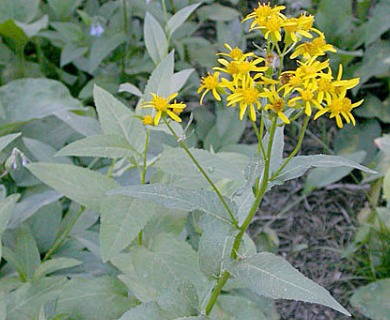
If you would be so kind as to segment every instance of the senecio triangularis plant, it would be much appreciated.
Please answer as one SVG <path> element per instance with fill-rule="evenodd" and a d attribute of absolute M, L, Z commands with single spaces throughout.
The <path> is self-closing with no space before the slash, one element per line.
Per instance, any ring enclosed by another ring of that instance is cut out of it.
<path fill-rule="evenodd" d="M 314 16 L 303 14 L 297 18 L 288 18 L 281 12 L 285 6 L 260 5 L 243 19 L 261 39 L 254 52 L 243 52 L 240 48 L 225 44 L 226 50 L 216 55 L 219 65 L 202 78 L 198 91 L 201 105 L 214 99 L 218 105 L 225 104 L 227 109 L 222 109 L 230 121 L 249 119 L 258 140 L 250 156 L 236 152 L 211 152 L 189 147 L 189 140 L 179 123 L 186 104 L 177 99 L 179 89 L 185 81 L 181 73 L 174 73 L 174 52 L 162 56 L 143 91 L 129 90 L 141 98 L 135 112 L 125 106 L 104 90 L 95 86 L 94 97 L 102 133 L 73 142 L 59 151 L 56 155 L 114 159 L 105 174 L 72 165 L 47 163 L 31 163 L 26 166 L 39 179 L 82 206 L 74 221 L 83 214 L 84 208 L 100 212 L 99 237 L 100 255 L 104 263 L 109 262 L 118 269 L 120 282 L 128 296 L 110 300 L 118 304 L 125 303 L 115 314 L 123 314 L 119 320 L 138 319 L 162 320 L 181 319 L 215 320 L 228 319 L 277 319 L 272 299 L 292 299 L 321 304 L 350 315 L 326 290 L 303 275 L 282 258 L 267 252 L 259 252 L 246 232 L 258 210 L 264 196 L 271 188 L 301 176 L 311 167 L 350 167 L 368 172 L 372 171 L 351 160 L 339 156 L 325 155 L 298 156 L 309 121 L 327 115 L 341 128 L 345 123 L 356 124 L 351 111 L 363 102 L 351 102 L 346 91 L 358 85 L 359 79 L 342 80 L 342 66 L 334 76 L 325 55 L 336 50 L 326 42 L 323 32 L 313 27 Z M 284 127 L 299 121 L 300 131 L 295 148 L 286 157 L 284 151 Z M 61 246 L 71 229 L 71 225 L 46 254 L 44 260 L 48 260 Z M 61 311 L 68 300 L 67 295 L 59 297 L 58 305 Z M 157 53 L 158 44 L 147 49 L 151 56 Z M 287 57 L 290 65 L 297 65 L 293 70 L 284 70 Z"/>
<path fill-rule="evenodd" d="M 237 191 L 230 200 L 225 198 L 211 180 L 208 175 L 170 125 L 171 121 L 181 122 L 179 115 L 187 105 L 175 100 L 177 92 L 165 98 L 152 93 L 152 100 L 143 102 L 143 108 L 153 108 L 156 112 L 143 117 L 144 124 L 158 126 L 162 121 L 169 129 L 210 184 L 226 211 L 227 216 L 222 218 L 231 228 L 232 232 L 226 235 L 226 242 L 224 249 L 229 252 L 218 274 L 214 274 L 215 284 L 209 295 L 203 314 L 209 315 L 229 279 L 236 279 L 254 292 L 273 298 L 287 298 L 320 303 L 331 307 L 345 314 L 350 314 L 332 299 L 325 290 L 316 288 L 301 276 L 297 276 L 298 272 L 285 269 L 286 262 L 268 253 L 259 253 L 252 256 L 240 256 L 240 250 L 244 236 L 265 194 L 274 185 L 301 175 L 311 166 L 346 166 L 345 159 L 320 155 L 312 157 L 295 157 L 300 148 L 308 123 L 311 119 L 315 120 L 324 115 L 334 118 L 339 128 L 343 128 L 343 122 L 355 124 L 352 110 L 362 104 L 362 100 L 354 103 L 347 97 L 347 91 L 359 84 L 359 78 L 346 80 L 342 78 L 343 69 L 341 64 L 336 77 L 332 72 L 328 59 L 323 58 L 327 52 L 336 52 L 335 48 L 326 42 L 324 34 L 319 30 L 313 27 L 314 19 L 312 15 L 303 14 L 296 18 L 288 18 L 281 12 L 285 7 L 260 4 L 242 20 L 250 22 L 250 32 L 259 31 L 265 41 L 264 48 L 255 45 L 262 52 L 261 56 L 251 52 L 244 52 L 239 48 L 225 44 L 227 52 L 217 53 L 219 66 L 213 67 L 213 72 L 202 78 L 198 91 L 201 95 L 200 102 L 201 106 L 206 95 L 210 92 L 216 101 L 223 101 L 228 108 L 238 108 L 240 121 L 247 117 L 252 123 L 253 129 L 258 139 L 258 155 L 249 167 L 247 187 Z M 284 125 L 288 125 L 303 117 L 303 123 L 296 147 L 287 158 L 281 161 L 277 157 L 274 144 Z M 236 211 L 236 206 L 231 205 L 246 193 L 251 193 L 251 205 L 246 213 Z M 296 68 L 292 70 L 283 70 L 286 58 L 296 61 Z M 229 238 L 234 239 L 229 243 Z"/>

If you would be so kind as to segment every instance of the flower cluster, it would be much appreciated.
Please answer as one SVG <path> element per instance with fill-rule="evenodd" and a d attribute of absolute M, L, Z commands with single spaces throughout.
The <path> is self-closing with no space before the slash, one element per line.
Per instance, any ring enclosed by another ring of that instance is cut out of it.
<path fill-rule="evenodd" d="M 261 110 L 265 114 L 277 116 L 286 124 L 290 123 L 293 112 L 285 112 L 290 109 L 297 114 L 303 114 L 310 117 L 315 110 L 314 120 L 328 112 L 330 118 L 335 118 L 337 125 L 341 128 L 344 122 L 355 124 L 355 120 L 351 112 L 353 108 L 358 106 L 363 102 L 352 103 L 350 99 L 346 97 L 347 90 L 357 86 L 360 79 L 342 80 L 342 68 L 341 64 L 336 79 L 332 74 L 329 61 L 322 58 L 327 52 L 336 52 L 335 48 L 326 42 L 324 35 L 321 31 L 313 27 L 314 16 L 303 14 L 297 18 L 288 18 L 280 12 L 286 7 L 282 6 L 272 7 L 268 4 L 259 4 L 255 10 L 245 17 L 243 21 L 251 21 L 250 30 L 259 30 L 266 41 L 266 47 L 264 56 L 258 56 L 253 52 L 245 53 L 239 48 L 225 44 L 228 52 L 219 53 L 218 61 L 220 66 L 213 68 L 214 72 L 202 78 L 198 93 L 202 93 L 200 103 L 202 104 L 206 93 L 211 92 L 214 98 L 220 102 L 225 95 L 227 107 L 238 107 L 241 121 L 246 113 L 251 121 L 256 121 L 258 115 Z M 291 52 L 290 59 L 299 58 L 296 69 L 282 72 L 284 57 Z"/>

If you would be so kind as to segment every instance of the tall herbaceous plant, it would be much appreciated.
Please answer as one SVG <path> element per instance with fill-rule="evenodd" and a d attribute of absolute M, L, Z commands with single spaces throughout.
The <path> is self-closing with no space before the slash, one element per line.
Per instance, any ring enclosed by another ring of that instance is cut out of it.
<path fill-rule="evenodd" d="M 260 41 L 253 43 L 256 52 L 244 52 L 239 48 L 225 44 L 226 49 L 217 55 L 218 65 L 201 79 L 199 90 L 201 106 L 207 95 L 231 108 L 238 110 L 236 121 L 249 119 L 258 142 L 252 157 L 233 152 L 215 153 L 188 147 L 189 134 L 177 123 L 182 121 L 182 112 L 188 107 L 177 96 L 187 77 L 183 72 L 173 73 L 173 52 L 159 55 L 157 45 L 155 59 L 158 64 L 143 93 L 133 86 L 129 85 L 129 91 L 141 97 L 135 114 L 103 89 L 95 87 L 94 93 L 102 134 L 77 141 L 60 150 L 58 155 L 105 157 L 114 159 L 105 176 L 87 169 L 61 164 L 31 164 L 27 167 L 43 181 L 77 202 L 88 209 L 100 211 L 100 253 L 104 262 L 109 262 L 120 271 L 119 279 L 127 286 L 133 305 L 120 319 L 224 319 L 231 317 L 243 319 L 278 319 L 270 299 L 292 299 L 325 305 L 347 315 L 351 315 L 326 290 L 301 274 L 282 258 L 267 252 L 257 252 L 254 243 L 246 233 L 267 191 L 287 181 L 302 176 L 311 167 L 350 167 L 369 172 L 371 171 L 355 162 L 339 156 L 319 155 L 302 156 L 298 155 L 308 123 L 324 116 L 334 119 L 339 129 L 345 124 L 356 124 L 352 112 L 363 101 L 351 101 L 346 92 L 358 84 L 359 79 L 343 79 L 342 65 L 334 75 L 325 54 L 336 49 L 326 42 L 324 34 L 313 26 L 314 18 L 306 13 L 289 19 L 282 12 L 286 7 L 260 4 L 244 18 Z M 284 152 L 284 128 L 294 122 L 300 123 L 300 134 L 293 151 L 286 156 Z M 296 65 L 293 69 L 284 68 L 288 59 L 288 66 Z M 170 19 L 168 26 L 174 26 Z"/>

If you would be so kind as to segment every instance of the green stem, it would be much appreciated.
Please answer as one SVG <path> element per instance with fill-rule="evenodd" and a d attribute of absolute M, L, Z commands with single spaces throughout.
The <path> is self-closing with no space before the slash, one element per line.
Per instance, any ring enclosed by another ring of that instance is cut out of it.
<path fill-rule="evenodd" d="M 310 117 L 306 117 L 302 126 L 301 130 L 297 144 L 295 148 L 291 153 L 284 161 L 280 168 L 275 172 L 273 174 L 271 178 L 271 180 L 275 179 L 279 174 L 286 166 L 290 161 L 298 152 L 300 150 L 304 135 L 305 135 L 306 130 Z"/>
<path fill-rule="evenodd" d="M 163 118 L 163 120 L 167 126 L 169 130 L 175 138 L 179 144 L 185 151 L 199 170 L 218 196 L 221 202 L 226 209 L 232 221 L 232 224 L 237 228 L 239 228 L 238 223 L 233 213 L 222 195 L 219 190 L 215 185 L 201 166 L 189 150 L 185 144 L 181 141 L 176 133 L 165 118 Z"/>
<path fill-rule="evenodd" d="M 128 28 L 127 13 L 127 0 L 122 0 L 123 10 L 123 16 L 124 22 L 123 27 L 123 31 L 127 39 Z M 122 58 L 121 63 L 121 68 L 122 78 L 124 78 L 125 72 L 126 63 L 127 47 L 127 40 L 125 43 L 125 51 Z"/>
<path fill-rule="evenodd" d="M 44 262 L 44 261 L 48 260 L 51 255 L 61 246 L 66 239 L 73 227 L 76 223 L 79 218 L 86 208 L 82 206 L 81 205 L 80 209 L 75 216 L 71 217 L 69 223 L 63 232 L 58 235 L 55 241 L 45 255 L 42 261 Z M 69 211 L 68 214 L 70 214 Z"/>
<path fill-rule="evenodd" d="M 147 151 L 149 143 L 149 138 L 150 132 L 148 129 L 146 132 L 146 138 L 144 151 L 143 156 L 143 166 L 141 178 L 141 184 L 145 184 L 146 177 L 147 165 Z"/>
<path fill-rule="evenodd" d="M 267 148 L 267 152 L 265 160 L 265 164 L 263 177 L 260 189 L 257 194 L 255 201 L 250 210 L 245 220 L 240 228 L 240 231 L 236 237 L 234 241 L 233 247 L 231 252 L 231 256 L 233 259 L 237 259 L 238 253 L 242 238 L 250 224 L 258 208 L 267 189 L 271 159 L 271 155 L 273 142 L 275 134 L 277 121 L 277 117 L 274 117 L 270 130 L 270 136 Z M 213 308 L 217 299 L 220 294 L 230 275 L 230 273 L 225 270 L 221 277 L 217 282 L 208 303 L 206 307 L 206 315 L 209 315 Z"/>

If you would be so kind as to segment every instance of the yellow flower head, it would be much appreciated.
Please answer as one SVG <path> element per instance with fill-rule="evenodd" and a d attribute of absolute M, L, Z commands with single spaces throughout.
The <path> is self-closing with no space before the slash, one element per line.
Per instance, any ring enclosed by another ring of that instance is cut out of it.
<path fill-rule="evenodd" d="M 288 106 L 297 108 L 297 102 L 301 102 L 298 106 L 302 105 L 304 109 L 304 111 L 307 116 L 311 116 L 312 112 L 312 108 L 314 107 L 321 110 L 323 107 L 322 108 L 320 101 L 319 103 L 317 92 L 316 94 L 317 87 L 316 83 L 312 82 L 308 83 L 306 83 L 303 88 L 297 88 L 296 91 L 298 92 L 298 96 L 294 97 L 288 101 Z"/>
<path fill-rule="evenodd" d="M 336 52 L 336 49 L 331 45 L 326 43 L 325 38 L 320 36 L 320 37 L 315 38 L 310 42 L 306 42 L 299 45 L 295 50 L 289 58 L 294 59 L 302 54 L 303 58 L 308 60 L 314 57 L 322 56 L 326 54 L 326 52 Z"/>
<path fill-rule="evenodd" d="M 262 96 L 260 97 L 265 97 L 268 99 L 269 103 L 265 105 L 265 106 L 264 110 L 271 110 L 278 115 L 278 116 L 285 124 L 289 124 L 291 122 L 288 118 L 283 112 L 285 106 L 285 102 L 284 101 L 279 95 L 274 86 L 273 85 L 270 89 L 266 88 L 265 87 L 265 92 L 260 94 Z"/>
<path fill-rule="evenodd" d="M 286 17 L 279 11 L 285 9 L 285 6 L 277 6 L 271 7 L 269 2 L 268 4 L 262 3 L 264 4 L 258 3 L 258 7 L 254 9 L 254 11 L 246 16 L 243 20 L 244 21 L 251 20 L 249 19 L 254 19 L 251 24 L 250 29 L 251 30 L 261 27 L 264 27 L 266 22 L 271 18 L 269 17 L 276 16 L 274 15 L 281 17 L 282 19 Z"/>
<path fill-rule="evenodd" d="M 144 117 L 143 115 L 142 121 L 144 125 L 153 125 L 154 120 L 153 119 L 152 115 L 145 115 Z"/>
<path fill-rule="evenodd" d="M 342 117 L 348 123 L 355 125 L 355 119 L 352 114 L 352 109 L 353 109 L 359 106 L 363 103 L 363 99 L 353 104 L 350 99 L 345 96 L 345 92 L 340 96 L 332 99 L 328 101 L 328 106 L 320 110 L 315 114 L 314 119 L 315 120 L 325 113 L 329 112 L 330 114 L 329 118 L 335 118 L 338 127 L 341 128 L 343 127 L 343 122 Z"/>
<path fill-rule="evenodd" d="M 332 85 L 334 89 L 334 93 L 339 94 L 344 91 L 351 89 L 355 87 L 359 84 L 360 79 L 359 78 L 355 78 L 347 80 L 341 80 L 343 71 L 342 65 L 340 63 L 338 74 L 336 80 L 332 82 Z"/>
<path fill-rule="evenodd" d="M 200 100 L 200 104 L 202 105 L 204 97 L 207 93 L 211 91 L 213 95 L 213 96 L 217 101 L 221 101 L 221 98 L 218 92 L 219 91 L 221 91 L 221 87 L 220 85 L 219 78 L 220 72 L 216 72 L 213 74 L 207 73 L 209 74 L 205 77 L 201 77 L 201 85 L 198 89 L 197 93 L 199 94 L 200 93 L 204 90 Z"/>
<path fill-rule="evenodd" d="M 249 113 L 248 115 L 251 121 L 256 121 L 256 109 L 260 109 L 261 105 L 259 101 L 260 97 L 260 92 L 256 89 L 254 80 L 252 78 L 248 78 L 247 81 L 240 83 L 243 85 L 239 87 L 230 87 L 232 92 L 227 98 L 227 106 L 231 106 L 235 107 L 238 102 L 240 111 L 239 115 L 241 121 L 249 105 Z"/>
<path fill-rule="evenodd" d="M 228 44 L 226 42 L 224 45 L 229 51 L 229 53 L 225 53 L 223 52 L 216 54 L 218 55 L 225 56 L 231 58 L 231 59 L 236 61 L 240 60 L 244 60 L 246 58 L 251 56 L 255 56 L 254 53 L 251 52 L 247 53 L 244 54 L 241 49 L 237 47 L 233 48 Z"/>
<path fill-rule="evenodd" d="M 187 105 L 183 103 L 178 103 L 175 101 L 171 105 L 170 101 L 175 98 L 179 94 L 175 93 L 170 95 L 166 98 L 159 96 L 151 92 L 152 100 L 143 102 L 142 105 L 143 108 L 154 108 L 156 112 L 154 119 L 154 125 L 157 126 L 162 116 L 166 114 L 176 122 L 180 122 L 182 121 L 174 110 L 183 110 Z"/>

